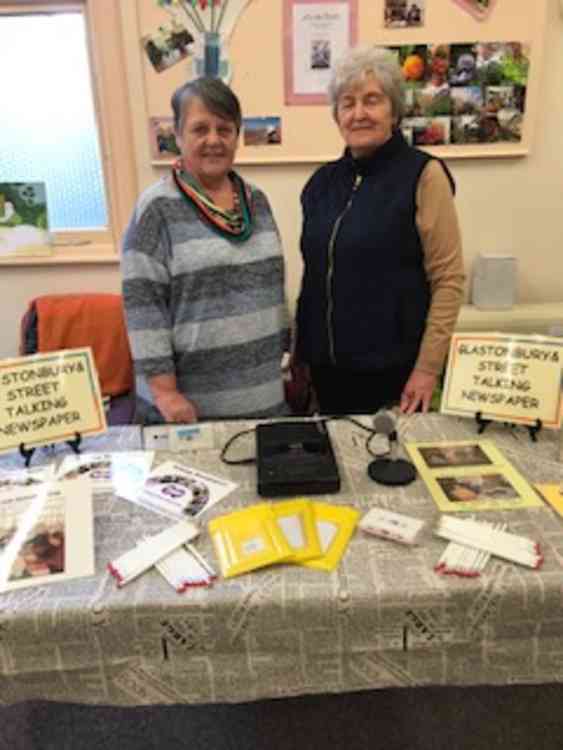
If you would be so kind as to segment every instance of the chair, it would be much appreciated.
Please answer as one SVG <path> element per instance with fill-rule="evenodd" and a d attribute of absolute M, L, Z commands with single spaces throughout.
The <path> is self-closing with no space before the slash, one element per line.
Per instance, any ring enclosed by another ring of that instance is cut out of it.
<path fill-rule="evenodd" d="M 24 355 L 90 346 L 92 350 L 99 377 L 102 396 L 109 404 L 107 419 L 109 425 L 128 424 L 133 423 L 135 406 L 133 366 L 125 322 L 122 298 L 120 294 L 92 293 L 78 294 L 61 294 L 40 296 L 30 302 L 21 322 L 20 355 Z"/>

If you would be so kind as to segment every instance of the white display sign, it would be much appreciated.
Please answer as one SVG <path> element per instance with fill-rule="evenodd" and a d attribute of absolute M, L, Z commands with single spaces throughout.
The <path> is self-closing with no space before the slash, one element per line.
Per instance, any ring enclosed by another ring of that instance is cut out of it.
<path fill-rule="evenodd" d="M 477 415 L 486 420 L 515 422 L 534 426 L 540 420 L 542 427 L 557 428 L 561 422 L 561 380 L 563 349 L 563 339 L 543 336 L 514 336 L 502 334 L 465 333 L 453 335 L 451 344 L 441 406 L 442 413 L 471 417 Z"/>
<path fill-rule="evenodd" d="M 0 361 L 0 453 L 18 448 L 22 444 L 33 447 L 44 444 L 73 440 L 78 432 L 81 436 L 89 436 L 104 432 L 107 428 L 98 377 L 90 347 L 46 353 Z"/>

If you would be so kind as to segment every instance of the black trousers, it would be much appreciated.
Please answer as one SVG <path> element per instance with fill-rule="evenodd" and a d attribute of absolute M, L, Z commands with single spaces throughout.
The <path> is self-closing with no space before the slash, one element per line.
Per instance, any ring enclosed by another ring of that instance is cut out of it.
<path fill-rule="evenodd" d="M 383 408 L 398 403 L 404 386 L 412 371 L 413 365 L 409 365 L 372 372 L 355 372 L 335 367 L 311 366 L 311 375 L 318 401 L 321 414 L 333 415 L 354 414 L 372 414 Z"/>

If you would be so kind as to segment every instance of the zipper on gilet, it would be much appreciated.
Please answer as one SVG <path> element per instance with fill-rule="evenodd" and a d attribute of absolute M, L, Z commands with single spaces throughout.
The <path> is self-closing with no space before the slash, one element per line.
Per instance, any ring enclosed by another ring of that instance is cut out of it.
<path fill-rule="evenodd" d="M 362 176 L 357 173 L 351 194 L 344 209 L 337 218 L 334 224 L 330 237 L 327 252 L 327 268 L 326 283 L 327 305 L 327 326 L 329 350 L 330 359 L 332 364 L 336 364 L 334 341 L 333 320 L 333 310 L 334 306 L 332 292 L 332 284 L 334 273 L 334 254 L 336 238 L 341 222 L 351 206 L 354 195 L 358 189 L 362 181 Z"/>

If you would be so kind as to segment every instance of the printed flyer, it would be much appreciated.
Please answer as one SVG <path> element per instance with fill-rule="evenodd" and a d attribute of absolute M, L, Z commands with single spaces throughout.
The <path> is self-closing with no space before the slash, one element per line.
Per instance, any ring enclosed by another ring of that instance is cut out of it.
<path fill-rule="evenodd" d="M 140 489 L 133 498 L 130 492 L 125 498 L 141 506 L 174 520 L 184 520 L 197 517 L 229 494 L 237 487 L 235 483 L 173 461 L 166 461 L 151 471 Z M 121 497 L 125 496 L 118 491 Z"/>

